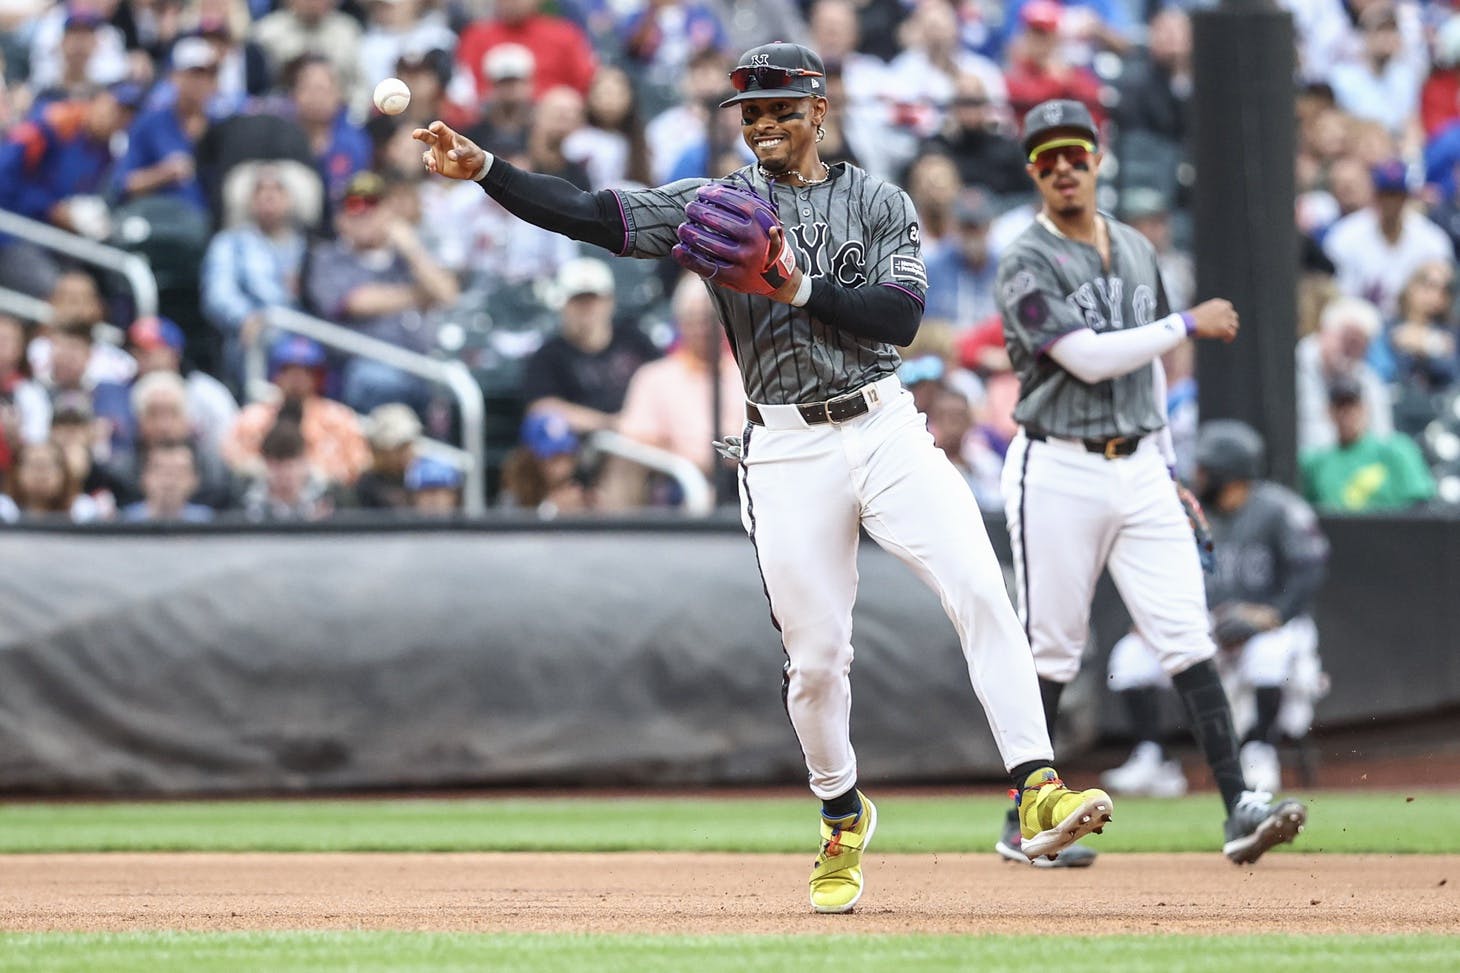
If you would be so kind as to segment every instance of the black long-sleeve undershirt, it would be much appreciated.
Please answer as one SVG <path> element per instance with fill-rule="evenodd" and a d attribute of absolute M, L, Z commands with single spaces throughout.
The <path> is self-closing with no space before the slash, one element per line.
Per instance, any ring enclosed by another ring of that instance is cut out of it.
<path fill-rule="evenodd" d="M 608 190 L 589 193 L 556 176 L 522 170 L 495 156 L 492 164 L 478 184 L 509 212 L 529 223 L 583 242 L 602 247 L 617 255 L 622 253 L 626 236 L 626 228 L 616 197 Z"/>
<path fill-rule="evenodd" d="M 565 180 L 546 174 L 524 171 L 496 157 L 478 185 L 513 215 L 538 226 L 622 255 L 627 232 L 619 202 L 611 191 L 584 192 Z M 820 277 L 814 281 L 806 309 L 827 324 L 859 336 L 906 346 L 912 341 L 921 319 L 923 307 L 915 297 L 897 288 L 885 286 L 844 287 Z"/>

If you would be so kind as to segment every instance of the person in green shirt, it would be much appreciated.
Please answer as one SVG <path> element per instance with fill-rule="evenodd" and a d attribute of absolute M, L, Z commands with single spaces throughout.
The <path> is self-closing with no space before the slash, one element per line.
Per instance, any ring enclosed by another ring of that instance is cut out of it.
<path fill-rule="evenodd" d="M 1437 487 L 1417 445 L 1403 434 L 1376 436 L 1369 433 L 1367 412 L 1358 382 L 1344 375 L 1330 383 L 1328 394 L 1330 411 L 1339 439 L 1334 446 L 1313 450 L 1301 456 L 1301 470 L 1305 497 L 1326 512 L 1345 513 L 1406 510 L 1433 499 Z"/>

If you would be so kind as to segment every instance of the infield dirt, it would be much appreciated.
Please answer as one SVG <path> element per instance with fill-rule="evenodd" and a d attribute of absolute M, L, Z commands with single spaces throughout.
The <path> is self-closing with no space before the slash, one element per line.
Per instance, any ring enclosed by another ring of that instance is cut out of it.
<path fill-rule="evenodd" d="M 1219 855 L 1110 854 L 1088 870 L 1039 870 L 980 855 L 869 855 L 867 891 L 855 914 L 817 917 L 808 910 L 805 881 L 812 854 L 801 855 L 445 853 L 431 854 L 122 853 L 0 856 L 0 929 L 16 931 L 254 930 L 375 929 L 432 931 L 711 934 L 841 932 L 884 933 L 1384 933 L 1453 932 L 1460 927 L 1460 856 L 1273 854 L 1253 868 L 1234 867 Z"/>

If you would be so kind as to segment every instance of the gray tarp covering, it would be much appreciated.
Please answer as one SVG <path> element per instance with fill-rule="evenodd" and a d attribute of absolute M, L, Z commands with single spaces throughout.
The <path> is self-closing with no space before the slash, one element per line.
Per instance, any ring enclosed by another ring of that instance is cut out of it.
<path fill-rule="evenodd" d="M 181 792 L 545 782 L 789 783 L 804 778 L 799 750 L 780 703 L 780 653 L 749 544 L 733 524 L 711 529 L 532 530 L 111 533 L 0 532 L 0 789 Z M 1320 720 L 1334 725 L 1423 712 L 1460 703 L 1460 522 L 1331 522 L 1335 562 L 1319 615 L 1325 662 L 1336 688 L 1319 709 Z M 901 564 L 868 541 L 863 546 L 855 635 L 853 734 L 865 780 L 894 781 L 996 777 L 1002 770 L 949 625 L 936 600 Z M 1124 727 L 1117 709 L 1101 690 L 1104 654 L 1127 623 L 1107 581 L 1096 602 L 1094 656 L 1064 701 L 1063 753 Z"/>

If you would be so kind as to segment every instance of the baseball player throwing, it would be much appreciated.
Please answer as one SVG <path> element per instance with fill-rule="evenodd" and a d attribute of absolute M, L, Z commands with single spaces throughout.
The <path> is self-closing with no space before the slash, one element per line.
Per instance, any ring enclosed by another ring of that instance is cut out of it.
<path fill-rule="evenodd" d="M 1015 417 L 1021 428 L 1008 450 L 1003 480 L 1022 619 L 1033 652 L 1048 724 L 1052 729 L 1062 689 L 1076 676 L 1087 639 L 1091 594 L 1101 572 L 1107 566 L 1139 631 L 1155 649 L 1187 708 L 1193 728 L 1218 783 L 1227 814 L 1223 852 L 1236 863 L 1253 863 L 1271 846 L 1294 839 L 1307 819 L 1303 804 L 1248 790 L 1240 768 L 1231 712 L 1215 666 L 1198 550 L 1182 500 L 1196 519 L 1200 509 L 1174 482 L 1159 355 L 1190 337 L 1232 341 L 1238 332 L 1238 316 L 1226 300 L 1209 300 L 1183 313 L 1171 313 L 1160 278 L 1155 251 L 1136 231 L 1097 210 L 1095 200 L 1099 155 L 1095 125 L 1087 109 L 1077 101 L 1056 100 L 1037 105 L 1025 118 L 1023 148 L 1043 205 L 1035 220 L 1001 257 L 996 286 L 1009 354 L 1022 382 Z M 1021 861 L 1018 829 L 1007 828 L 996 850 Z M 1069 864 L 1089 864 L 1094 853 L 1080 847 L 1060 857 Z"/>
<path fill-rule="evenodd" d="M 705 278 L 744 379 L 749 423 L 731 449 L 739 454 L 742 519 L 755 550 L 772 616 L 785 648 L 783 696 L 807 764 L 811 789 L 822 802 L 820 847 L 810 879 L 810 904 L 818 912 L 847 912 L 863 893 L 863 854 L 877 827 L 877 808 L 857 790 L 857 766 L 849 732 L 852 610 L 856 592 L 859 527 L 913 568 L 938 594 L 960 636 L 969 674 L 1017 791 L 1024 854 L 1050 856 L 1109 821 L 1112 802 L 1102 790 L 1070 791 L 1051 767 L 1052 751 L 1042 716 L 1034 665 L 972 495 L 940 452 L 896 376 L 897 346 L 907 345 L 919 326 L 926 286 L 917 219 L 907 194 L 851 165 L 823 165 L 816 149 L 827 106 L 823 61 L 806 47 L 777 42 L 747 51 L 729 77 L 736 93 L 722 105 L 740 112 L 743 137 L 759 161 L 722 181 L 693 179 L 645 190 L 583 193 L 560 179 L 522 171 L 491 156 L 438 121 L 414 136 L 426 144 L 426 168 L 451 178 L 476 180 L 497 201 L 522 219 L 625 256 L 656 258 L 669 254 Z"/>

